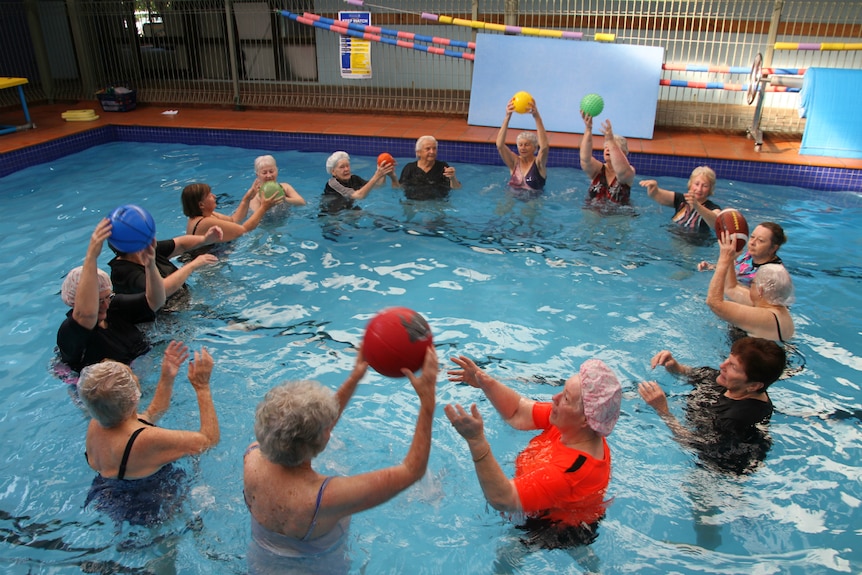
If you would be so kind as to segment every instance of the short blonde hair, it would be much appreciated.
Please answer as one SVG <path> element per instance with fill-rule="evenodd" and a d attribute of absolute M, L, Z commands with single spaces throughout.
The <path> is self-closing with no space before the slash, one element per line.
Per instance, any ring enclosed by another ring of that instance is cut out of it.
<path fill-rule="evenodd" d="M 688 182 L 689 188 L 696 177 L 703 177 L 709 184 L 709 196 L 713 195 L 717 179 L 714 170 L 707 166 L 698 166 L 692 171 Z"/>

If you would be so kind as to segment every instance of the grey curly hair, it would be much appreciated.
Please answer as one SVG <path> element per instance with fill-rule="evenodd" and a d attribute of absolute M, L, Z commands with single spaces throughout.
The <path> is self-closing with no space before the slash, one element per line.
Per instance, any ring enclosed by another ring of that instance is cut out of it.
<path fill-rule="evenodd" d="M 261 453 L 272 462 L 287 467 L 294 467 L 312 459 L 324 449 L 328 440 L 327 432 L 337 421 L 339 414 L 339 407 L 334 392 L 315 381 L 298 381 L 286 382 L 270 390 L 256 408 L 254 429 L 256 438 L 260 445 Z"/>
<path fill-rule="evenodd" d="M 518 141 L 525 140 L 531 143 L 535 148 L 539 147 L 538 139 L 537 135 L 533 132 L 529 131 L 524 131 L 519 133 L 516 139 L 516 143 Z"/>
<path fill-rule="evenodd" d="M 136 413 L 141 395 L 141 389 L 137 378 L 129 366 L 113 360 L 103 360 L 102 362 L 82 368 L 77 385 L 78 394 L 91 416 L 102 426 L 108 428 L 116 426 L 130 416 Z"/>

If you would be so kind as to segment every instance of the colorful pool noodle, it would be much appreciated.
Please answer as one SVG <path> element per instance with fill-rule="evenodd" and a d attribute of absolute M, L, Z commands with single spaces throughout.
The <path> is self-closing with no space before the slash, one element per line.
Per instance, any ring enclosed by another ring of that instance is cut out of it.
<path fill-rule="evenodd" d="M 773 45 L 775 50 L 799 50 L 822 51 L 843 51 L 862 50 L 862 43 L 804 43 L 782 42 L 777 42 Z"/>
<path fill-rule="evenodd" d="M 557 38 L 578 39 L 583 39 L 584 34 L 580 32 L 572 32 L 557 30 L 503 25 L 472 20 L 468 20 L 423 12 L 421 15 L 422 19 L 437 21 L 441 23 L 502 32 L 510 34 L 518 34 Z M 595 41 L 615 42 L 615 34 L 599 33 L 593 36 Z M 365 6 L 364 0 L 345 0 L 346 3 L 358 6 Z"/>
<path fill-rule="evenodd" d="M 425 42 L 457 47 L 474 50 L 475 48 L 475 43 L 445 38 L 428 36 L 407 32 L 367 25 L 337 20 L 306 12 L 302 16 L 312 20 L 319 21 L 340 28 L 347 28 L 361 32 L 365 32 Z"/>
<path fill-rule="evenodd" d="M 428 20 L 437 21 L 441 23 L 468 27 L 478 29 L 492 30 L 505 33 L 567 39 L 574 39 L 581 40 L 585 35 L 581 32 L 574 32 L 559 30 L 504 25 L 473 20 L 468 20 L 442 15 L 438 15 L 422 12 L 421 17 Z M 615 42 L 615 34 L 598 33 L 593 36 L 593 40 L 605 42 Z"/>
<path fill-rule="evenodd" d="M 683 80 L 673 80 L 661 79 L 659 83 L 662 86 L 702 89 L 714 89 L 732 91 L 748 91 L 748 84 L 734 84 L 719 82 L 695 82 Z M 770 92 L 798 92 L 799 88 L 784 86 L 770 86 L 764 87 L 764 90 Z"/>
<path fill-rule="evenodd" d="M 475 59 L 474 54 L 464 52 L 460 52 L 431 46 L 417 45 L 411 42 L 402 41 L 376 35 L 365 32 L 360 32 L 344 27 L 335 26 L 300 16 L 286 10 L 280 10 L 279 13 L 283 16 L 303 24 L 312 26 L 340 34 L 366 40 L 373 41 L 435 54 L 471 60 Z"/>
<path fill-rule="evenodd" d="M 748 67 L 712 66 L 703 65 L 683 64 L 666 64 L 661 65 L 663 70 L 674 71 L 697 72 L 702 72 L 726 74 L 749 74 L 752 68 Z M 805 68 L 762 68 L 762 74 L 781 75 L 804 75 L 807 69 Z"/>

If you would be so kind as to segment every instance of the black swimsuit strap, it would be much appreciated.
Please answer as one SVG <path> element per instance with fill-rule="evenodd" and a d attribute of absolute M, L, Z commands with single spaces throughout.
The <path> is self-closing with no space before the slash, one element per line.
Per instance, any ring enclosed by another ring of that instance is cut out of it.
<path fill-rule="evenodd" d="M 778 336 L 781 343 L 785 343 L 782 336 L 780 324 L 778 316 L 773 312 L 771 312 L 775 319 Z"/>
<path fill-rule="evenodd" d="M 192 234 L 190 235 L 195 235 L 197 229 L 200 223 L 203 221 L 204 217 L 202 215 L 199 220 L 198 220 L 193 228 Z"/>
<path fill-rule="evenodd" d="M 125 448 L 123 456 L 120 465 L 118 474 L 117 479 L 121 480 L 124 479 L 125 474 L 128 460 L 132 447 L 137 437 L 146 427 L 141 427 L 134 431 L 130 437 Z"/>

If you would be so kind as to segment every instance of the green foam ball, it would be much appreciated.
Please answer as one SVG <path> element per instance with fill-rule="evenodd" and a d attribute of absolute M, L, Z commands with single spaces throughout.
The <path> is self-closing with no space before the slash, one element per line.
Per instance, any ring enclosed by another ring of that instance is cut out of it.
<path fill-rule="evenodd" d="M 263 184 L 260 189 L 262 195 L 266 200 L 279 195 L 283 196 L 284 194 L 283 188 L 276 182 L 272 181 L 268 181 Z"/>
<path fill-rule="evenodd" d="M 592 117 L 597 117 L 603 110 L 604 106 L 604 102 L 601 96 L 597 94 L 587 94 L 582 99 L 580 103 L 580 110 Z"/>

